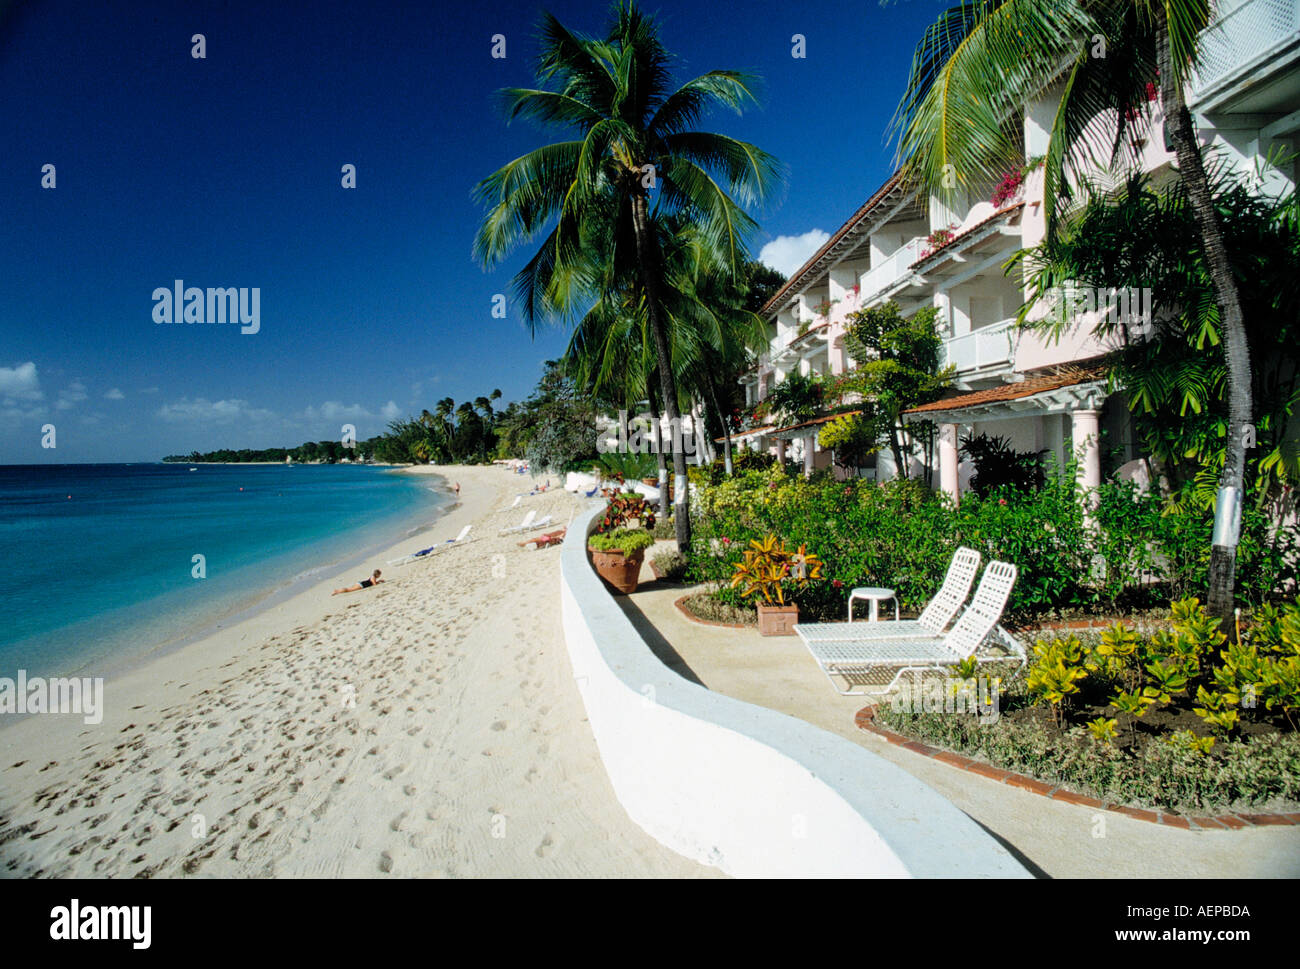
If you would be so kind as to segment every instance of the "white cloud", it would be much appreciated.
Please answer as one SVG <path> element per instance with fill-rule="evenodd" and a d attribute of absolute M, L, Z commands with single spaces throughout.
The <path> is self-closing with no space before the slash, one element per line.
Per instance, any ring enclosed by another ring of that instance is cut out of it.
<path fill-rule="evenodd" d="M 35 362 L 28 362 L 13 368 L 0 367 L 0 399 L 7 401 L 33 401 L 42 400 L 44 396 L 40 388 Z"/>
<path fill-rule="evenodd" d="M 800 235 L 790 236 L 778 236 L 763 246 L 759 254 L 759 261 L 780 272 L 788 277 L 801 267 L 829 238 L 829 234 L 821 229 L 813 229 Z"/>
<path fill-rule="evenodd" d="M 378 414 L 359 404 L 346 405 L 336 401 L 327 401 L 318 407 L 310 406 L 305 410 L 303 415 L 306 420 L 315 422 L 324 421 L 349 421 L 385 419 L 390 420 L 400 415 L 401 411 L 397 404 L 390 400 L 381 409 Z"/>
<path fill-rule="evenodd" d="M 268 410 L 251 407 L 247 401 L 240 399 L 226 399 L 214 401 L 201 397 L 193 400 L 183 397 L 180 401 L 163 405 L 157 413 L 158 418 L 171 423 L 223 423 L 263 421 L 274 418 L 274 414 Z"/>
<path fill-rule="evenodd" d="M 122 400 L 125 396 L 121 390 L 117 388 L 112 388 L 104 394 L 104 398 L 110 400 Z"/>
<path fill-rule="evenodd" d="M 55 405 L 57 410 L 67 410 L 88 398 L 85 385 L 79 381 L 75 381 L 59 392 L 59 397 Z"/>

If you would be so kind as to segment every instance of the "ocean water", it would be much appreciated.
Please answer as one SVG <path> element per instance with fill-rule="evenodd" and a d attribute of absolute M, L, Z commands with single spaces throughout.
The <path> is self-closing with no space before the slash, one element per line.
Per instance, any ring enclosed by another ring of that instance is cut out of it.
<path fill-rule="evenodd" d="M 432 524 L 454 501 L 439 478 L 391 473 L 388 469 L 364 466 L 123 464 L 99 465 L 0 466 L 0 676 L 13 677 L 19 668 L 33 675 L 101 675 L 134 665 L 153 651 L 176 645 L 246 612 L 293 593 L 343 564 L 360 562 L 368 554 Z M 201 579 L 194 556 L 203 556 Z"/>

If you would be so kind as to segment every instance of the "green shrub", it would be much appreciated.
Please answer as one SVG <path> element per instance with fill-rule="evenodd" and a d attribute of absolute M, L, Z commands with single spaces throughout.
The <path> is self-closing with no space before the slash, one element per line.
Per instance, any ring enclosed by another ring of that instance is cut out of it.
<path fill-rule="evenodd" d="M 596 551 L 621 551 L 625 556 L 648 548 L 654 544 L 654 537 L 648 530 L 640 528 L 634 529 L 619 528 L 607 533 L 592 534 L 588 540 L 589 548 Z"/>
<path fill-rule="evenodd" d="M 1171 502 L 1154 495 L 1140 495 L 1131 483 L 1106 482 L 1098 491 L 1094 526 L 1087 527 L 1070 468 L 1047 467 L 1042 489 L 1023 493 L 1004 488 L 986 497 L 965 494 L 959 507 L 914 479 L 889 482 L 810 480 L 775 463 L 697 487 L 693 507 L 691 578 L 724 586 L 751 540 L 774 533 L 791 545 L 813 548 L 825 563 L 822 580 L 801 593 L 800 606 L 813 619 L 843 617 L 848 594 L 855 585 L 881 585 L 895 588 L 905 611 L 919 612 L 938 589 L 955 548 L 963 544 L 979 550 L 986 560 L 1003 559 L 1020 570 L 1009 604 L 1011 619 L 1027 619 L 1055 613 L 1134 611 L 1165 607 L 1174 599 L 1206 595 L 1211 514 L 1188 502 Z M 1251 511 L 1244 514 L 1237 575 L 1240 598 L 1254 606 L 1293 592 L 1300 558 L 1300 534 L 1295 527 L 1280 528 L 1265 515 Z M 718 589 L 719 601 L 738 602 L 734 590 Z"/>
<path fill-rule="evenodd" d="M 664 581 L 676 583 L 683 581 L 686 576 L 689 564 L 685 556 L 675 548 L 666 548 L 654 556 L 652 560 L 655 567 Z"/>

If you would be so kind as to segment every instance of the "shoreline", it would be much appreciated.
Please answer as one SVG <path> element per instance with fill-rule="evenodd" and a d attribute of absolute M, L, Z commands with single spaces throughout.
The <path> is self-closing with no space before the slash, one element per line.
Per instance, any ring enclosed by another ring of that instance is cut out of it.
<path fill-rule="evenodd" d="M 451 475 L 462 484 L 460 504 L 423 531 L 369 556 L 363 569 L 384 568 L 386 584 L 361 592 L 331 597 L 331 589 L 356 581 L 352 569 L 335 570 L 292 598 L 107 682 L 103 721 L 89 726 L 79 714 L 31 716 L 0 729 L 0 752 L 7 782 L 0 791 L 0 870 L 8 877 L 261 877 L 718 875 L 660 846 L 628 818 L 613 793 L 589 727 L 564 644 L 558 593 L 558 549 L 518 548 L 522 535 L 496 536 L 534 508 L 562 528 L 580 501 L 559 489 L 509 506 L 528 479 L 495 467 L 417 467 L 406 473 Z M 452 537 L 472 522 L 471 542 L 403 567 L 386 567 L 386 561 Z"/>
<path fill-rule="evenodd" d="M 64 671 L 44 674 L 50 676 L 83 677 L 93 669 L 99 672 L 106 685 L 171 654 L 217 637 L 224 631 L 236 631 L 245 624 L 254 623 L 262 613 L 282 606 L 295 615 L 301 613 L 312 619 L 299 597 L 310 597 L 323 585 L 336 580 L 377 556 L 394 557 L 393 550 L 422 536 L 428 537 L 461 503 L 452 490 L 449 481 L 438 471 L 417 472 L 439 478 L 439 490 L 452 499 L 448 505 L 435 505 L 416 513 L 420 516 L 432 513 L 435 517 L 421 525 L 418 518 L 401 520 L 403 536 L 395 541 L 390 537 L 366 543 L 362 550 L 319 567 L 320 577 L 296 574 L 263 591 L 250 591 L 228 610 L 205 619 L 198 628 L 180 635 L 131 648 L 122 655 L 87 659 Z M 0 738 L 4 731 L 30 715 L 0 715 Z M 276 465 L 276 462 L 206 462 L 211 465 L 230 466 L 240 464 Z M 384 466 L 394 473 L 410 473 L 416 465 Z"/>

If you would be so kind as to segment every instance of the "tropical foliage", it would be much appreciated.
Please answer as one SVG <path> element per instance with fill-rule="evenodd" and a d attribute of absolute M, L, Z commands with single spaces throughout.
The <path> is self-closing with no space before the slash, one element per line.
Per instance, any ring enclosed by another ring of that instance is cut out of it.
<path fill-rule="evenodd" d="M 514 159 L 478 184 L 474 195 L 488 210 L 474 243 L 474 254 L 486 267 L 499 263 L 512 249 L 542 237 L 541 246 L 515 278 L 515 292 L 528 323 L 573 317 L 597 300 L 607 301 L 607 314 L 635 319 L 643 307 L 647 336 L 641 345 L 652 349 L 662 408 L 670 421 L 678 418 L 678 380 L 671 351 L 669 308 L 674 288 L 661 240 L 661 228 L 675 214 L 690 222 L 700 261 L 734 279 L 744 266 L 747 240 L 756 225 L 741 206 L 764 200 L 779 182 L 778 164 L 762 150 L 737 139 L 695 128 L 714 107 L 741 111 L 754 102 L 754 79 L 737 71 L 713 70 L 672 88 L 670 55 L 662 44 L 656 23 L 630 3 L 615 4 L 607 32 L 599 39 L 576 35 L 551 14 L 543 14 L 537 88 L 510 88 L 502 92 L 508 116 L 572 134 Z M 689 516 L 675 516 L 679 542 L 689 543 Z M 673 450 L 674 473 L 684 482 L 687 471 L 684 453 Z M 679 488 L 678 502 L 686 502 L 685 488 Z"/>
<path fill-rule="evenodd" d="M 738 593 L 728 585 L 750 542 L 774 534 L 787 544 L 815 549 L 823 562 L 822 579 L 801 592 L 801 608 L 820 618 L 842 618 L 850 589 L 857 585 L 885 583 L 897 590 L 904 609 L 916 613 L 933 597 L 957 546 L 968 545 L 989 558 L 1015 562 L 1020 572 L 1008 607 L 1017 617 L 1159 609 L 1174 599 L 1205 595 L 1211 515 L 1188 501 L 1172 511 L 1159 496 L 1141 493 L 1131 482 L 1106 482 L 1098 489 L 1090 523 L 1086 522 L 1071 468 L 1047 467 L 1043 487 L 1038 491 L 998 490 L 985 497 L 968 493 L 958 507 L 913 479 L 877 484 L 862 480 L 806 479 L 797 471 L 769 462 L 765 469 L 739 473 L 710 485 L 701 480 L 690 558 L 694 579 L 715 584 L 715 596 L 734 603 Z M 1300 560 L 1300 533 L 1294 527 L 1279 529 L 1270 515 L 1251 509 L 1244 515 L 1240 556 L 1241 591 L 1244 602 L 1259 605 L 1292 594 Z"/>

